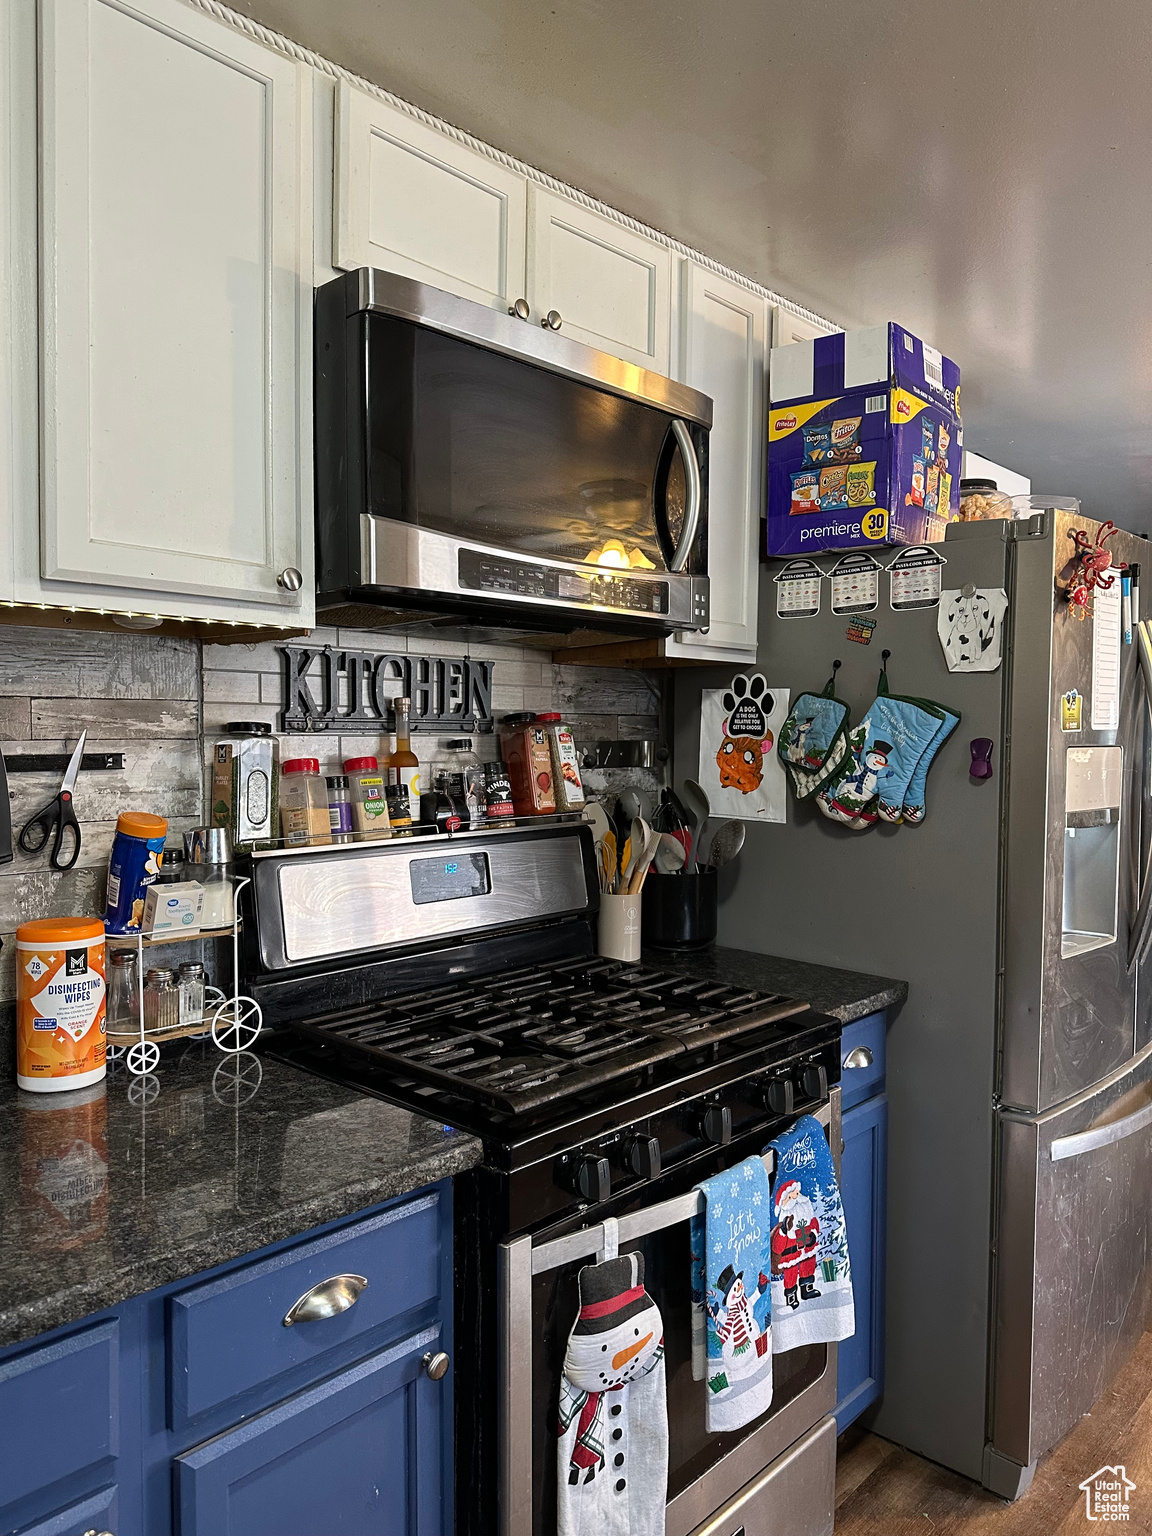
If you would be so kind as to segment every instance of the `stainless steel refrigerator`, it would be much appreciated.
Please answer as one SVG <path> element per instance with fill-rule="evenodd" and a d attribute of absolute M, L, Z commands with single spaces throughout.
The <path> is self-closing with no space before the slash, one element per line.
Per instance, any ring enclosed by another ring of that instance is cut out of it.
<path fill-rule="evenodd" d="M 995 672 L 949 671 L 937 634 L 938 608 L 893 608 L 888 571 L 881 570 L 874 628 L 832 611 L 827 577 L 816 617 L 780 616 L 777 599 L 781 561 L 762 568 L 758 666 L 771 690 L 820 691 L 838 659 L 837 689 L 857 723 L 875 696 L 883 649 L 892 693 L 930 698 L 963 716 L 928 773 L 925 821 L 852 832 L 789 794 L 786 824 L 750 824 L 742 858 L 722 874 L 719 943 L 907 979 L 910 996 L 888 1025 L 889 1150 L 886 1381 L 875 1430 L 1012 1498 L 1028 1486 L 1036 1461 L 1086 1413 L 1131 1352 L 1149 1317 L 1149 1205 L 1152 1200 L 1152 973 L 1137 957 L 1149 903 L 1139 903 L 1152 828 L 1149 707 L 1139 660 L 1139 634 L 1123 644 L 1117 602 L 1104 598 L 1097 616 L 1077 619 L 1064 595 L 1078 527 L 1095 543 L 1100 524 L 1052 509 L 1024 521 L 951 525 L 941 546 L 943 588 L 1006 591 L 1003 662 Z M 678 779 L 697 775 L 700 691 L 751 667 L 678 673 L 674 689 Z M 1148 606 L 1152 608 L 1152 545 L 1122 532 L 1109 542 L 1115 559 L 1143 563 Z M 972 739 L 992 739 L 992 778 L 970 776 Z M 885 568 L 899 551 L 875 551 Z M 839 557 L 817 557 L 826 573 Z"/>

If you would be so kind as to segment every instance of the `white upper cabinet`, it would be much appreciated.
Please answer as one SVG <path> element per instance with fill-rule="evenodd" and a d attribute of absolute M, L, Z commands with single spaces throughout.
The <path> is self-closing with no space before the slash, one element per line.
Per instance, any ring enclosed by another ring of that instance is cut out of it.
<path fill-rule="evenodd" d="M 346 271 L 368 265 L 415 278 L 485 305 L 506 309 L 525 294 L 525 252 L 526 178 L 374 97 L 340 80 L 336 100 L 333 265 Z"/>
<path fill-rule="evenodd" d="M 563 334 L 659 373 L 668 373 L 670 329 L 672 255 L 669 248 L 569 199 L 534 184 L 529 187 L 528 265 L 527 282 L 532 323 L 542 322 L 554 311 Z"/>
<path fill-rule="evenodd" d="M 811 340 L 818 336 L 828 334 L 831 328 L 813 323 L 779 305 L 772 308 L 772 332 L 771 347 L 780 347 L 798 342 Z"/>
<path fill-rule="evenodd" d="M 680 361 L 682 381 L 713 398 L 714 418 L 709 440 L 708 512 L 710 623 L 706 634 L 680 634 L 666 649 L 668 655 L 753 659 L 756 650 L 759 564 L 757 543 L 764 500 L 768 300 L 688 259 L 683 264 Z"/>
<path fill-rule="evenodd" d="M 193 613 L 309 623 L 314 611 L 311 445 L 311 83 L 308 69 L 177 0 L 136 0 L 131 9 L 107 0 L 40 0 L 40 61 L 42 500 L 41 570 L 44 597 L 77 602 L 71 584 L 171 595 L 170 612 L 184 595 L 219 600 Z"/>

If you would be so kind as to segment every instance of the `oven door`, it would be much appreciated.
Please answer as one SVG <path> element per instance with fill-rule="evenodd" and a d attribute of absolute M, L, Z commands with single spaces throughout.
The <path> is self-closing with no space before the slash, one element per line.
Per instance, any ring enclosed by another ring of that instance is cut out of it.
<path fill-rule="evenodd" d="M 676 1170 L 645 1186 L 644 1202 L 618 1213 L 620 1253 L 639 1249 L 645 1256 L 645 1285 L 661 1309 L 664 1326 L 669 1436 L 669 1467 L 666 1536 L 687 1536 L 831 1412 L 836 1402 L 836 1345 L 809 1346 L 775 1356 L 773 1401 L 770 1411 L 738 1432 L 710 1435 L 705 1428 L 705 1384 L 691 1377 L 689 1219 L 699 1206 L 691 1186 L 760 1149 L 766 1138 L 760 1133 L 748 1147 L 735 1143 L 687 1169 Z M 550 1536 L 556 1529 L 556 1418 L 563 1356 L 577 1309 L 577 1274 L 599 1252 L 603 1229 L 597 1224 L 560 1236 L 526 1236 L 500 1246 L 500 1536 Z M 834 1088 L 829 1103 L 815 1113 L 825 1126 L 839 1170 L 840 1144 L 840 1091 Z"/>

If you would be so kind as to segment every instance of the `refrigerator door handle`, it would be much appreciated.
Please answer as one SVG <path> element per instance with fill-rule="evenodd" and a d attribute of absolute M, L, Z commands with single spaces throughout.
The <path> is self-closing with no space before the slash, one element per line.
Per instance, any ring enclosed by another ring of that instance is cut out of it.
<path fill-rule="evenodd" d="M 1119 1120 L 1071 1135 L 1054 1139 L 1051 1144 L 1051 1158 L 1054 1162 L 1076 1157 L 1103 1146 L 1110 1145 L 1127 1138 L 1152 1123 L 1152 1103 L 1148 1103 Z"/>
<path fill-rule="evenodd" d="M 1152 933 L 1152 842 L 1150 842 L 1148 857 L 1140 880 L 1138 906 L 1130 928 L 1127 970 L 1130 975 L 1145 956 Z M 1143 683 L 1147 713 L 1146 732 L 1152 734 L 1152 633 L 1148 620 L 1140 620 L 1136 626 L 1140 674 Z M 1134 859 L 1138 868 L 1140 855 L 1141 817 L 1133 816 Z M 1143 806 L 1148 798 L 1145 782 L 1146 761 L 1142 761 L 1140 767 L 1140 788 L 1139 803 Z"/>

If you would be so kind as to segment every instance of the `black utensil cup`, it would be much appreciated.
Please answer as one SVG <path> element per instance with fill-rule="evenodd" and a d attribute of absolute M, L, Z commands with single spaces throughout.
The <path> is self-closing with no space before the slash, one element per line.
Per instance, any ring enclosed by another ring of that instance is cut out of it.
<path fill-rule="evenodd" d="M 717 869 L 705 868 L 696 872 L 665 875 L 651 869 L 644 883 L 641 919 L 642 945 L 665 949 L 700 948 L 714 941 L 717 933 Z"/>

